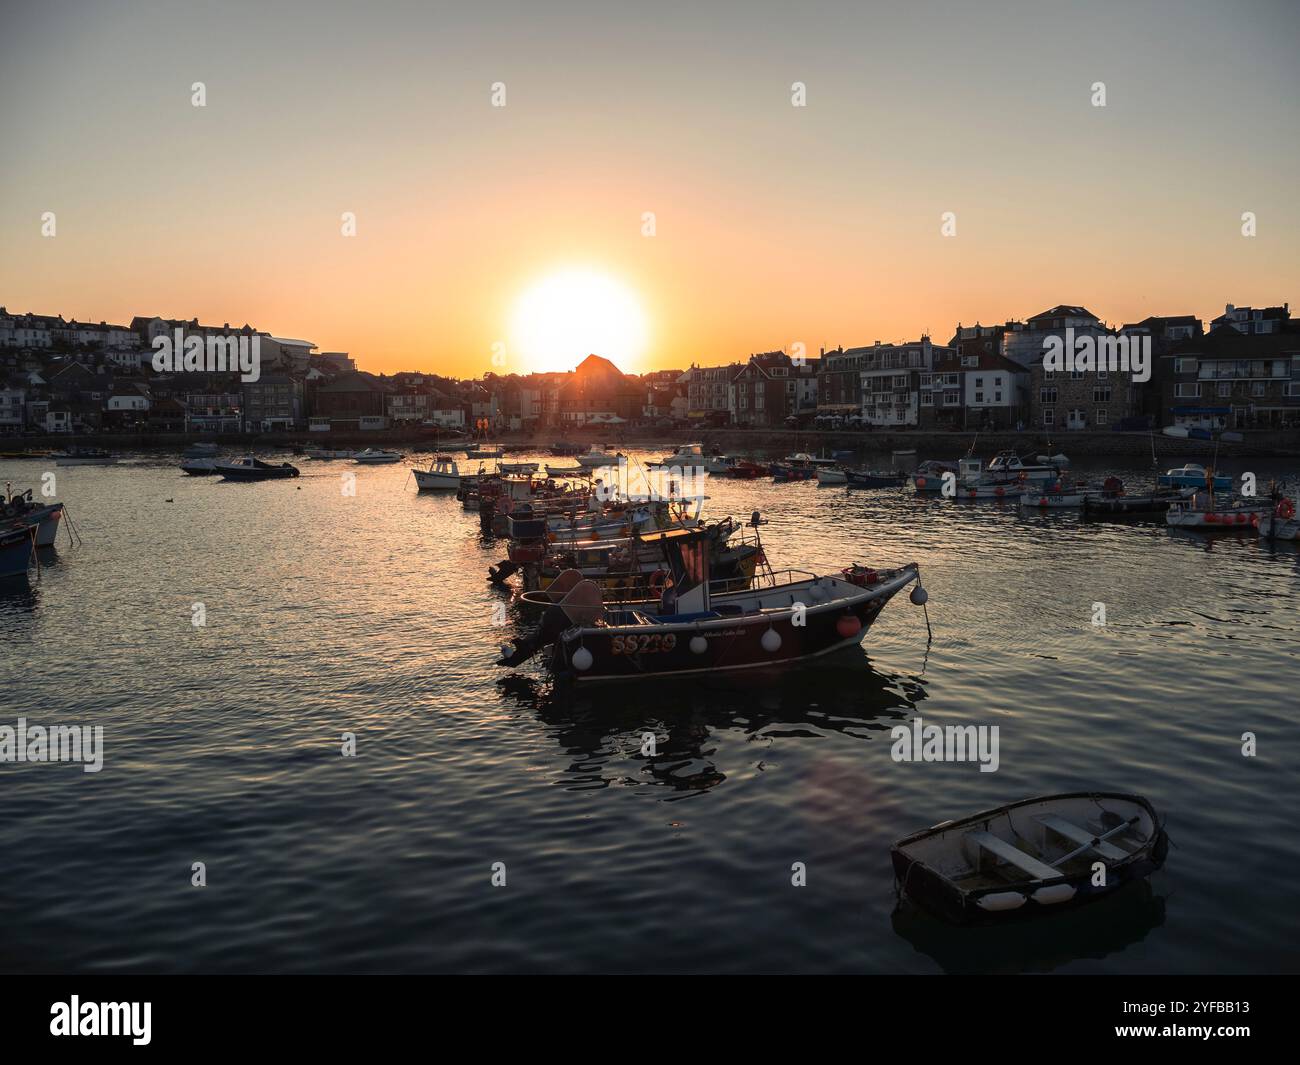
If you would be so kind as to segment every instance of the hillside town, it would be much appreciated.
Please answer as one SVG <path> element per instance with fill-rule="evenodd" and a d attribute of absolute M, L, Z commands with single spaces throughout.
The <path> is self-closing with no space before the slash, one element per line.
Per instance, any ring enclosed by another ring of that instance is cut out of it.
<path fill-rule="evenodd" d="M 958 324 L 945 345 L 923 336 L 913 341 L 821 349 L 816 357 L 777 349 L 724 363 L 710 359 L 682 368 L 627 375 L 600 354 L 590 354 L 568 373 L 488 374 L 469 381 L 418 371 L 378 374 L 364 372 L 347 352 L 319 351 L 312 341 L 280 337 L 254 327 L 137 315 L 127 326 L 0 309 L 0 435 L 131 433 L 230 433 L 383 431 L 397 429 L 497 433 L 642 426 L 757 429 L 1126 431 L 1175 426 L 1209 429 L 1272 430 L 1300 428 L 1300 320 L 1292 319 L 1288 304 L 1263 308 L 1231 305 L 1207 324 L 1194 315 L 1154 316 L 1119 326 L 1109 325 L 1083 306 L 1061 305 L 1001 325 Z M 1109 342 L 1121 337 L 1147 345 L 1152 364 L 1144 378 L 1105 367 L 1062 372 L 1043 359 L 1052 339 L 1065 335 Z M 233 370 L 156 368 L 159 338 L 174 336 L 197 345 L 256 338 L 261 363 L 254 380 Z"/>

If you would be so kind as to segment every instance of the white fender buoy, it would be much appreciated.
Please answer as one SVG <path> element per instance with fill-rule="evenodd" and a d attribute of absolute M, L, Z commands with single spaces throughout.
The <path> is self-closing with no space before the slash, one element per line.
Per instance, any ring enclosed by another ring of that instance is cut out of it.
<path fill-rule="evenodd" d="M 924 605 L 928 600 L 928 593 L 922 586 L 918 584 L 913 589 L 909 597 L 912 604 L 917 605 Z"/>
<path fill-rule="evenodd" d="M 593 663 L 593 656 L 591 652 L 584 647 L 580 646 L 573 654 L 571 660 L 573 667 L 579 671 L 585 671 L 589 669 Z"/>
<path fill-rule="evenodd" d="M 1035 902 L 1045 905 L 1057 904 L 1071 900 L 1076 893 L 1076 889 L 1068 884 L 1058 884 L 1039 888 L 1033 893 L 1032 897 Z"/>
<path fill-rule="evenodd" d="M 781 637 L 774 629 L 770 628 L 763 634 L 761 641 L 761 647 L 770 653 L 774 653 L 781 648 Z"/>
<path fill-rule="evenodd" d="M 702 654 L 707 650 L 708 642 L 702 635 L 694 635 L 689 642 L 689 648 L 692 653 L 697 654 Z"/>
<path fill-rule="evenodd" d="M 1016 909 L 1025 904 L 1027 897 L 1018 892 L 1000 892 L 981 896 L 975 903 L 982 909 L 992 912 L 1002 912 Z"/>

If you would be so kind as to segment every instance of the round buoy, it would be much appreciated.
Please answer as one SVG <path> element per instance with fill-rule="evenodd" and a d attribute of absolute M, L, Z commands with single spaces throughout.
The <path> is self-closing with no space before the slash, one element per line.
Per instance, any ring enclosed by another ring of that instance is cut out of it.
<path fill-rule="evenodd" d="M 500 644 L 500 651 L 503 658 L 510 658 L 515 652 L 514 644 L 509 643 Z"/>
<path fill-rule="evenodd" d="M 915 486 L 918 488 L 924 488 L 926 485 L 926 477 L 918 476 L 915 480 Z"/>
<path fill-rule="evenodd" d="M 697 654 L 702 654 L 707 650 L 708 642 L 702 635 L 694 635 L 689 643 L 689 647 L 692 653 Z"/>
<path fill-rule="evenodd" d="M 918 584 L 913 589 L 909 597 L 911 602 L 915 605 L 924 605 L 928 600 L 928 593 L 922 586 Z"/>
<path fill-rule="evenodd" d="M 773 629 L 769 628 L 763 635 L 761 639 L 761 647 L 770 653 L 776 652 L 781 646 L 781 636 Z"/>
<path fill-rule="evenodd" d="M 862 627 L 859 619 L 855 615 L 847 614 L 838 619 L 836 623 L 836 628 L 839 635 L 845 639 L 850 638 L 860 633 Z"/>
<path fill-rule="evenodd" d="M 1246 515 L 1243 513 L 1238 513 L 1236 516 L 1236 522 L 1239 524 L 1246 522 Z"/>
<path fill-rule="evenodd" d="M 574 668 L 580 671 L 585 671 L 590 668 L 593 662 L 593 655 L 588 649 L 580 646 L 574 653 L 572 657 L 571 662 Z"/>

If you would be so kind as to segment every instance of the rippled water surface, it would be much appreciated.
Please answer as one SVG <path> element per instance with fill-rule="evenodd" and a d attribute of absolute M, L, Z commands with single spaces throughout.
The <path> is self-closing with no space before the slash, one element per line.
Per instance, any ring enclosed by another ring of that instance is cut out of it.
<path fill-rule="evenodd" d="M 503 597 L 484 577 L 505 551 L 452 496 L 416 494 L 406 468 L 303 461 L 300 480 L 243 485 L 186 477 L 158 455 L 113 466 L 57 469 L 58 489 L 84 541 L 45 560 L 38 580 L 0 583 L 0 723 L 102 724 L 106 764 L 97 775 L 70 765 L 0 764 L 0 969 L 109 971 L 1042 970 L 1085 972 L 1294 970 L 1300 745 L 1296 732 L 1300 570 L 1295 549 L 1235 537 L 1210 541 L 1152 525 L 1083 524 L 1072 514 L 1022 516 L 1013 505 L 920 499 L 908 493 L 709 479 L 709 516 L 765 512 L 764 540 L 775 565 L 830 571 L 849 563 L 919 562 L 930 596 L 931 644 L 922 611 L 898 596 L 856 650 L 784 674 L 572 690 L 554 686 L 537 664 L 501 671 L 492 659 L 524 615 L 511 605 L 504 630 L 492 622 Z M 1091 787 L 1144 793 L 1166 817 L 1174 845 L 1165 870 L 1118 899 L 1011 931 L 959 931 L 895 905 L 888 845 L 908 831 L 1029 795 Z M 889 728 L 920 714 L 927 723 L 1000 725 L 1001 765 L 995 774 L 968 764 L 901 764 L 891 760 Z M 37 486 L 41 463 L 0 461 L 0 480 Z M 1241 756 L 1244 731 L 1258 735 L 1259 757 Z M 807 887 L 791 886 L 792 863 L 807 863 Z M 193 862 L 206 862 L 207 887 L 191 887 Z M 340 756 L 343 733 L 357 735 L 357 757 Z M 660 736 L 655 757 L 640 754 L 645 731 Z M 205 604 L 207 626 L 191 625 L 193 603 Z M 506 863 L 506 886 L 490 884 L 495 862 Z M 356 472 L 356 496 L 341 492 L 343 473 Z M 1093 626 L 1093 603 L 1105 603 L 1107 625 Z"/>

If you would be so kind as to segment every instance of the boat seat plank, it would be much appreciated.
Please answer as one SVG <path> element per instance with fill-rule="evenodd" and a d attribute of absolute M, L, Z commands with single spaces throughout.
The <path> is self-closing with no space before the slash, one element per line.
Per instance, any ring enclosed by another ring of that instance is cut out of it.
<path fill-rule="evenodd" d="M 1055 879 L 1063 875 L 1060 871 L 1021 851 L 1010 843 L 987 831 L 967 832 L 967 837 L 985 851 L 1016 867 L 1036 879 Z"/>
<path fill-rule="evenodd" d="M 1035 815 L 1035 820 L 1057 834 L 1079 845 L 1088 845 L 1102 857 L 1112 861 L 1122 860 L 1129 857 L 1128 853 L 1108 842 L 1098 840 L 1092 832 L 1055 814 L 1048 813 Z"/>

